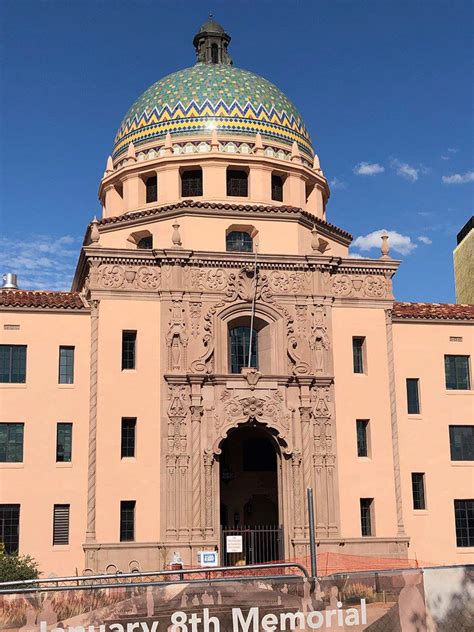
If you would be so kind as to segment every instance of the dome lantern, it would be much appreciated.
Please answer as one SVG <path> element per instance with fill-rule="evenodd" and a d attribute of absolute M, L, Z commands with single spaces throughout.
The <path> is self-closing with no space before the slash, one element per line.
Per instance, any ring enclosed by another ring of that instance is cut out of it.
<path fill-rule="evenodd" d="M 197 63 L 232 65 L 232 61 L 227 51 L 227 48 L 231 38 L 225 31 L 213 18 L 212 13 L 208 19 L 201 27 L 199 31 L 194 37 L 193 42 L 196 52 Z"/>

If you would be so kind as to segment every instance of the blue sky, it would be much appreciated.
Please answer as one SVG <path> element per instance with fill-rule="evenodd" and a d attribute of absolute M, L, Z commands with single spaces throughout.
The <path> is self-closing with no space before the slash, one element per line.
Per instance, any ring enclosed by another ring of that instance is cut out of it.
<path fill-rule="evenodd" d="M 17 271 L 22 287 L 68 288 L 86 225 L 100 210 L 96 193 L 116 131 L 127 108 L 151 84 L 166 74 L 194 63 L 193 36 L 210 10 L 232 36 L 230 50 L 235 65 L 254 71 L 278 85 L 298 107 L 308 127 L 324 171 L 333 186 L 327 219 L 352 233 L 357 238 L 351 252 L 366 256 L 379 256 L 377 230 L 393 230 L 392 255 L 403 260 L 394 285 L 397 300 L 454 302 L 452 256 L 456 235 L 472 213 L 474 187 L 472 73 L 473 44 L 472 37 L 473 4 L 467 0 L 319 0 L 290 2 L 253 0 L 203 2 L 144 0 L 1 0 L 0 9 L 2 68 L 0 79 L 0 271 Z"/>

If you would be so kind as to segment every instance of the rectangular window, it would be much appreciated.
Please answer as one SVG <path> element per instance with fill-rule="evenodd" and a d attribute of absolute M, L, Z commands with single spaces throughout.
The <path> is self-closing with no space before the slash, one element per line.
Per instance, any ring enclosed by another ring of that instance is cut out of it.
<path fill-rule="evenodd" d="M 26 365 L 27 345 L 0 345 L 0 383 L 26 383 Z"/>
<path fill-rule="evenodd" d="M 450 446 L 451 460 L 456 461 L 474 461 L 474 426 L 470 425 L 453 425 L 449 427 Z"/>
<path fill-rule="evenodd" d="M 121 458 L 131 457 L 135 457 L 136 429 L 136 418 L 122 418 L 121 437 Z"/>
<path fill-rule="evenodd" d="M 364 361 L 365 341 L 365 337 L 353 337 L 352 341 L 353 351 L 353 371 L 360 374 L 364 373 Z"/>
<path fill-rule="evenodd" d="M 54 504 L 53 523 L 53 545 L 65 545 L 69 544 L 69 528 L 70 506 L 69 504 Z"/>
<path fill-rule="evenodd" d="M 454 500 L 455 517 L 456 539 L 458 547 L 474 547 L 474 499 L 465 499 L 463 500 Z"/>
<path fill-rule="evenodd" d="M 203 178 L 201 169 L 194 170 L 184 171 L 181 176 L 181 193 L 182 197 L 186 197 L 203 196 Z"/>
<path fill-rule="evenodd" d="M 59 384 L 74 384 L 74 356 L 75 346 L 59 346 Z"/>
<path fill-rule="evenodd" d="M 136 342 L 137 331 L 122 331 L 122 370 L 133 369 L 135 368 Z"/>
<path fill-rule="evenodd" d="M 357 438 L 357 453 L 358 457 L 369 457 L 368 432 L 369 420 L 356 420 Z"/>
<path fill-rule="evenodd" d="M 451 390 L 470 390 L 469 358 L 469 356 L 455 355 L 445 355 L 445 371 L 446 389 Z"/>
<path fill-rule="evenodd" d="M 2 504 L 0 507 L 0 542 L 4 545 L 6 554 L 10 554 L 15 553 L 19 551 L 19 530 L 20 508 L 20 504 Z"/>
<path fill-rule="evenodd" d="M 412 473 L 411 477 L 412 479 L 413 508 L 413 509 L 418 510 L 426 510 L 425 493 L 425 473 Z"/>
<path fill-rule="evenodd" d="M 132 501 L 121 501 L 120 508 L 120 541 L 134 541 L 135 537 L 135 509 L 136 501 Z"/>
<path fill-rule="evenodd" d="M 360 501 L 361 528 L 361 536 L 373 536 L 373 521 L 372 517 L 373 507 L 373 498 L 361 498 Z"/>
<path fill-rule="evenodd" d="M 407 408 L 408 414 L 420 414 L 419 384 L 419 378 L 406 378 L 407 398 Z"/>
<path fill-rule="evenodd" d="M 56 462 L 71 462 L 72 458 L 72 423 L 61 422 L 57 424 L 56 460 Z"/>
<path fill-rule="evenodd" d="M 23 462 L 24 423 L 0 423 L 0 462 L 6 463 L 8 462 L 19 463 Z"/>
<path fill-rule="evenodd" d="M 229 169 L 227 172 L 227 196 L 248 197 L 248 175 L 245 171 L 231 170 Z"/>

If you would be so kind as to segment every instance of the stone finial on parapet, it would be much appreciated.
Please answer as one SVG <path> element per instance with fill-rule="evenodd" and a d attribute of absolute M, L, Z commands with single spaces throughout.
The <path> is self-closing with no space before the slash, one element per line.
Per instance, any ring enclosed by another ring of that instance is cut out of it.
<path fill-rule="evenodd" d="M 165 154 L 166 156 L 172 155 L 173 151 L 173 147 L 171 135 L 169 132 L 166 134 L 164 146 Z"/>
<path fill-rule="evenodd" d="M 172 239 L 173 248 L 180 248 L 182 247 L 182 243 L 180 234 L 179 230 L 180 226 L 177 222 L 172 225 L 173 228 Z"/>
<path fill-rule="evenodd" d="M 217 152 L 219 149 L 219 143 L 218 139 L 217 130 L 216 129 L 212 129 L 211 136 L 211 140 L 210 144 L 211 148 L 211 152 Z"/>
<path fill-rule="evenodd" d="M 264 150 L 262 138 L 261 134 L 258 132 L 256 135 L 255 144 L 254 149 L 255 147 L 255 154 L 258 155 L 262 155 L 264 154 Z"/>
<path fill-rule="evenodd" d="M 319 239 L 317 230 L 315 224 L 311 232 L 311 249 L 315 252 L 319 250 Z"/>
<path fill-rule="evenodd" d="M 314 155 L 313 164 L 313 168 L 316 172 L 321 173 L 322 171 L 319 158 L 317 154 Z"/>
<path fill-rule="evenodd" d="M 297 162 L 301 162 L 301 156 L 300 151 L 298 145 L 296 141 L 294 141 L 292 145 L 291 158 L 292 161 Z"/>
<path fill-rule="evenodd" d="M 100 240 L 100 235 L 98 227 L 99 223 L 96 217 L 94 215 L 94 218 L 91 223 L 90 235 L 91 243 L 94 246 L 100 246 L 99 242 Z"/>
<path fill-rule="evenodd" d="M 390 258 L 389 255 L 389 236 L 388 234 L 384 234 L 380 236 L 382 241 L 381 248 L 381 257 L 379 258 Z"/>
<path fill-rule="evenodd" d="M 111 174 L 112 172 L 113 174 L 114 168 L 113 163 L 112 156 L 109 155 L 107 160 L 105 174 L 106 176 Z"/>
<path fill-rule="evenodd" d="M 128 145 L 127 156 L 127 163 L 132 163 L 136 162 L 137 158 L 136 157 L 136 153 L 135 148 L 133 142 L 129 142 L 131 143 Z"/>

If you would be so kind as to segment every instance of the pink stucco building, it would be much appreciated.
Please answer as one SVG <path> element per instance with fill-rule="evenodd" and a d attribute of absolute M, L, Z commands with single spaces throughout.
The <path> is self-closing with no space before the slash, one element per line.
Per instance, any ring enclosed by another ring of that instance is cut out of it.
<path fill-rule="evenodd" d="M 264 78 L 233 66 L 228 52 L 229 36 L 211 19 L 195 35 L 196 64 L 156 82 L 131 107 L 120 126 L 98 190 L 104 214 L 87 227 L 71 292 L 1 290 L 0 361 L 0 536 L 8 549 L 34 555 L 45 573 L 72 574 L 76 571 L 164 567 L 177 552 L 187 564 L 196 564 L 198 552 L 218 549 L 221 563 L 303 557 L 309 541 L 304 492 L 313 487 L 319 550 L 456 564 L 474 562 L 474 432 L 471 364 L 474 306 L 394 302 L 391 283 L 400 263 L 392 258 L 385 238 L 378 259 L 357 259 L 347 256 L 351 235 L 327 221 L 330 189 L 301 117 L 289 99 Z M 228 555 L 221 534 L 244 533 L 243 551 Z"/>

